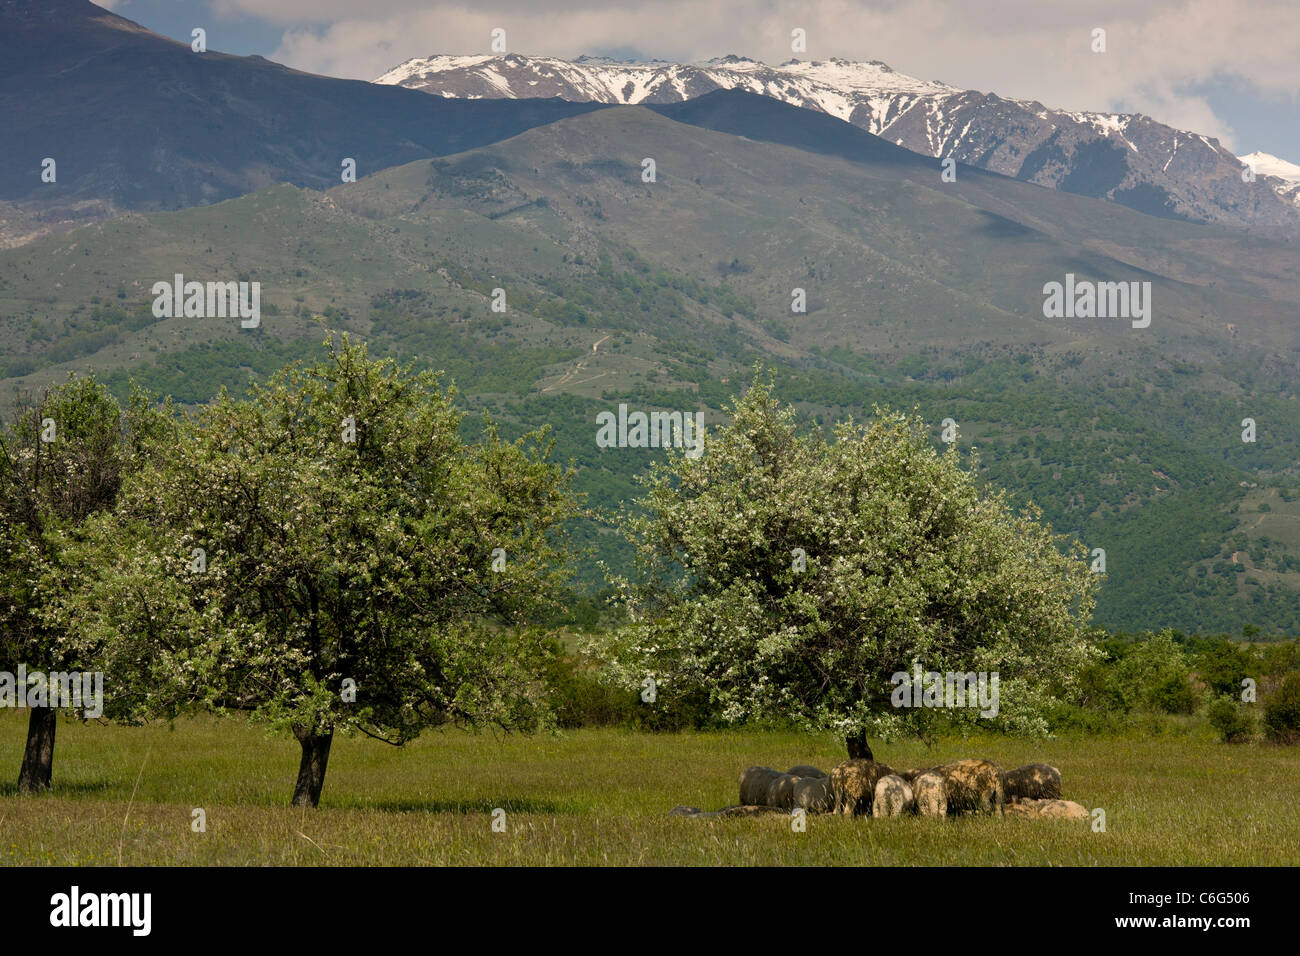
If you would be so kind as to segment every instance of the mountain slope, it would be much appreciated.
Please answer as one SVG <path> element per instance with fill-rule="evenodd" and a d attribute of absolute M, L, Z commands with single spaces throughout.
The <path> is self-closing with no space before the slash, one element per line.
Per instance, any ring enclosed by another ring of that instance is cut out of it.
<path fill-rule="evenodd" d="M 1039 103 L 961 89 L 899 74 L 881 62 L 793 61 L 775 67 L 733 55 L 694 65 L 657 62 L 629 63 L 583 57 L 576 61 L 511 54 L 502 56 L 438 56 L 409 60 L 378 78 L 376 83 L 402 86 L 450 98 L 522 98 L 555 95 L 569 100 L 627 104 L 677 103 L 718 89 L 743 89 L 834 116 L 913 151 L 968 164 L 1057 189 L 1113 201 L 1152 215 L 1243 227 L 1291 239 L 1300 238 L 1300 207 L 1274 188 L 1282 183 L 1262 168 L 1259 186 L 1241 182 L 1241 163 L 1215 139 L 1170 127 L 1143 115 L 1077 112 L 1048 109 Z"/>
<path fill-rule="evenodd" d="M 115 211 L 175 208 L 218 201 L 281 182 L 323 188 L 341 181 L 342 160 L 353 157 L 360 175 L 417 158 L 454 152 L 510 136 L 536 125 L 593 109 L 592 105 L 550 101 L 477 103 L 435 100 L 400 89 L 300 73 L 261 58 L 197 52 L 83 0 L 1 0 L 0 5 L 0 124 L 5 132 L 0 157 L 0 200 L 10 201 L 0 242 L 58 227 L 60 221 L 102 217 Z M 56 160 L 56 182 L 42 182 L 42 162 L 48 157 Z"/>
<path fill-rule="evenodd" d="M 125 218 L 0 253 L 0 308 L 6 315 L 2 393 L 59 379 L 70 369 L 97 368 L 121 392 L 130 377 L 193 402 L 318 349 L 314 318 L 364 337 L 376 348 L 450 373 L 468 402 L 504 420 L 508 433 L 548 423 L 595 507 L 613 507 L 634 492 L 633 478 L 661 451 L 596 447 L 595 415 L 618 406 L 704 411 L 710 423 L 759 362 L 775 369 L 780 396 L 822 420 L 869 416 L 875 402 L 958 421 L 961 449 L 979 448 L 981 475 L 1042 506 L 1052 525 L 1108 552 L 1099 621 L 1115 626 L 1238 630 L 1243 621 L 1299 630 L 1300 529 L 1295 301 L 1300 277 L 1291 247 L 1229 230 L 1143 216 L 1121 207 L 963 168 L 956 183 L 941 182 L 936 161 L 892 147 L 840 121 L 752 94 L 728 90 L 663 110 L 690 116 L 695 126 L 645 108 L 614 108 L 572 117 L 463 154 L 395 167 L 323 194 L 284 185 L 208 207 Z M 150 285 L 177 272 L 201 281 L 248 278 L 262 283 L 263 322 L 252 331 L 231 320 L 152 317 Z M 1042 286 L 1066 276 L 1152 282 L 1156 308 L 1146 330 L 1113 320 L 1044 318 Z M 617 568 L 627 557 L 600 526 L 587 525 L 579 537 Z M 759 134 L 815 138 L 831 155 L 760 140 Z M 1260 442 L 1242 444 L 1239 424 L 1247 415 L 1259 421 Z M 792 289 L 806 290 L 807 312 L 791 313 Z M 656 182 L 642 182 L 641 159 L 656 158 Z M 506 296 L 506 313 L 490 308 L 497 288 Z"/>

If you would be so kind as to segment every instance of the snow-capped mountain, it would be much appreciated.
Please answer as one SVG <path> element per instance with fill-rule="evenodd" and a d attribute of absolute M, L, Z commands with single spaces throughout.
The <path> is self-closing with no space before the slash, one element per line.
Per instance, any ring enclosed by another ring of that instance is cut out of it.
<path fill-rule="evenodd" d="M 1261 151 L 1257 151 L 1237 158 L 1243 163 L 1254 166 L 1258 175 L 1265 175 L 1277 177 L 1293 184 L 1300 184 L 1300 166 L 1281 159 L 1273 155 Z"/>
<path fill-rule="evenodd" d="M 411 59 L 380 77 L 374 82 L 428 89 L 446 96 L 468 97 L 557 97 L 623 104 L 678 102 L 718 88 L 740 88 L 818 109 L 849 121 L 863 95 L 940 96 L 962 92 L 952 87 L 899 74 L 882 62 L 854 63 L 846 61 L 791 61 L 776 67 L 733 55 L 694 65 L 659 61 L 635 63 L 585 56 L 573 61 L 547 57 L 509 56 L 439 56 Z"/>
<path fill-rule="evenodd" d="M 1298 168 L 1269 156 L 1278 167 L 1256 166 L 1258 183 L 1242 182 L 1242 162 L 1212 137 L 1172 128 L 1144 115 L 1062 111 L 1034 102 L 963 89 L 898 73 L 880 61 L 791 61 L 775 66 L 732 55 L 697 64 L 616 61 L 585 56 L 576 60 L 510 54 L 497 56 L 435 56 L 408 60 L 375 80 L 454 98 L 521 98 L 548 97 L 616 104 L 654 104 L 684 101 L 719 88 L 740 88 L 833 115 L 912 151 L 962 162 L 1049 187 L 1115 201 L 1150 214 L 1250 228 L 1300 237 L 1299 190 L 1275 169 Z"/>
<path fill-rule="evenodd" d="M 1239 161 L 1255 169 L 1257 177 L 1267 176 L 1281 181 L 1272 185 L 1278 195 L 1300 207 L 1300 166 L 1281 159 L 1273 155 L 1260 151 L 1256 151 L 1247 155 L 1238 157 Z"/>

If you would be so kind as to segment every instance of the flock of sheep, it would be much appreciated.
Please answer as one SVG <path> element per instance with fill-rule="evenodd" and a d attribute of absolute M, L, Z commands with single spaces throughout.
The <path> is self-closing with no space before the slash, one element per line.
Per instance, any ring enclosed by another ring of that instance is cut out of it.
<path fill-rule="evenodd" d="M 937 817 L 975 813 L 1072 819 L 1088 818 L 1088 811 L 1080 804 L 1062 799 L 1061 774 L 1054 766 L 1034 763 L 1005 772 L 988 760 L 965 759 L 933 767 L 899 771 L 871 759 L 851 759 L 834 766 L 829 775 L 813 766 L 801 765 L 784 772 L 753 765 L 739 775 L 740 805 L 710 814 L 683 806 L 672 811 L 679 816 L 736 816 L 772 810 L 890 817 L 910 814 Z"/>

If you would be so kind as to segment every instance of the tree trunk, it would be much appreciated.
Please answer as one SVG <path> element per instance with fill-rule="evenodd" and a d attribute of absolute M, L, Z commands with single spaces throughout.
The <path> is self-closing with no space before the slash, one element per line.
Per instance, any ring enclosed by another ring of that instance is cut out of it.
<path fill-rule="evenodd" d="M 294 732 L 301 745 L 302 753 L 299 771 L 292 801 L 292 806 L 318 806 L 327 766 L 333 734 L 332 730 L 322 734 L 312 733 L 296 726 Z"/>
<path fill-rule="evenodd" d="M 53 756 L 57 723 L 57 711 L 48 707 L 33 707 L 31 711 L 25 750 L 17 786 L 20 793 L 36 793 L 49 788 L 51 784 Z"/>
<path fill-rule="evenodd" d="M 874 760 L 873 754 L 868 744 L 865 731 L 858 731 L 846 736 L 846 746 L 850 759 L 859 759 Z"/>

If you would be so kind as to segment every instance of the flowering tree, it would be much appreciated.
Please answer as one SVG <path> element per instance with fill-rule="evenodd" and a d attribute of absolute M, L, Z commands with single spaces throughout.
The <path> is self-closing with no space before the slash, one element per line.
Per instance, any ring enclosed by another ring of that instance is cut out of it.
<path fill-rule="evenodd" d="M 76 542 L 86 526 L 114 508 L 124 476 L 130 471 L 143 437 L 141 427 L 148 417 L 147 408 L 138 399 L 126 415 L 108 391 L 88 377 L 45 389 L 34 401 L 21 403 L 12 425 L 0 432 L 0 669 L 10 674 L 45 675 L 45 680 L 30 686 L 14 686 L 13 692 L 31 703 L 27 739 L 18 782 L 19 792 L 35 792 L 51 785 L 57 708 L 88 701 L 54 699 L 56 688 L 49 680 L 49 672 L 81 670 L 90 660 L 66 621 L 49 614 L 53 587 L 77 574 Z"/>
<path fill-rule="evenodd" d="M 139 707 L 155 712 L 172 702 L 197 699 L 217 711 L 245 711 L 295 733 L 303 751 L 293 803 L 317 805 L 335 732 L 355 731 L 400 745 L 431 725 L 449 722 L 529 730 L 548 720 L 534 662 L 546 647 L 540 636 L 516 627 L 557 601 L 568 555 L 559 527 L 575 510 L 567 473 L 546 461 L 550 446 L 541 432 L 505 443 L 489 425 L 481 442 L 467 446 L 460 438 L 461 416 L 434 376 L 372 359 L 345 337 L 324 364 L 286 369 L 240 402 L 223 393 L 156 446 L 156 460 L 125 488 L 118 515 L 101 523 L 96 539 L 103 568 L 64 611 L 79 617 L 86 640 L 105 643 L 121 669 L 147 667 Z"/>
<path fill-rule="evenodd" d="M 631 619 L 606 647 L 617 676 L 633 687 L 652 677 L 660 695 L 705 691 L 730 722 L 779 715 L 815 731 L 832 731 L 845 737 L 850 756 L 871 756 L 867 738 L 923 731 L 935 712 L 894 706 L 895 674 L 912 671 L 998 674 L 1000 683 L 998 720 L 1013 730 L 1044 732 L 1044 711 L 1095 652 L 1086 629 L 1096 584 L 1081 547 L 1040 526 L 1036 508 L 1013 514 L 1002 493 L 989 493 L 961 466 L 955 449 L 939 455 L 927 441 L 918 418 L 879 411 L 872 425 L 839 424 L 830 443 L 818 429 L 800 427 L 793 409 L 777 404 L 770 385 L 757 380 L 730 410 L 731 422 L 710 436 L 702 459 L 674 455 L 648 473 L 640 511 L 625 519 L 624 531 L 638 551 L 635 580 L 616 579 Z M 975 719 L 973 709 L 950 713 L 953 720 Z"/>

